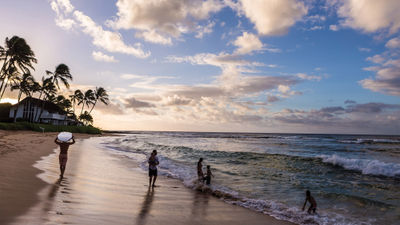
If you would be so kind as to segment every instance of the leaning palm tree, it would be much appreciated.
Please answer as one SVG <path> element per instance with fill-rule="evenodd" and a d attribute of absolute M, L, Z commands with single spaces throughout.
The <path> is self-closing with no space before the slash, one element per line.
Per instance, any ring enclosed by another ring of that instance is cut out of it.
<path fill-rule="evenodd" d="M 29 73 L 25 73 L 21 78 L 18 78 L 18 82 L 17 82 L 11 86 L 11 91 L 15 90 L 19 90 L 19 92 L 17 100 L 17 105 L 20 101 L 23 93 L 24 94 L 27 96 L 30 96 L 32 89 L 32 87 L 35 83 L 34 77 Z M 17 110 L 14 110 L 14 120 L 12 121 L 16 122 L 16 120 Z"/>
<path fill-rule="evenodd" d="M 17 36 L 13 36 L 12 38 L 6 38 L 5 42 L 5 46 L 0 48 L 0 60 L 4 61 L 0 71 L 0 79 L 2 82 L 0 86 L 0 93 L 4 93 L 4 89 L 6 88 L 8 80 L 6 77 L 9 76 L 10 67 L 13 67 L 19 70 L 23 73 L 28 73 L 32 68 L 34 71 L 33 63 L 38 63 L 34 53 L 24 39 Z"/>
<path fill-rule="evenodd" d="M 4 80 L 2 84 L 4 84 L 3 90 L 0 93 L 0 100 L 1 100 L 4 94 L 7 89 L 8 85 L 13 86 L 11 85 L 16 85 L 14 84 L 18 83 L 19 79 L 19 73 L 15 67 L 13 66 L 6 68 L 5 73 Z"/>
<path fill-rule="evenodd" d="M 44 96 L 42 102 L 42 104 L 39 116 L 36 121 L 40 121 L 40 119 L 43 113 L 46 102 L 53 102 L 55 98 L 54 96 L 56 95 L 57 91 L 57 90 L 56 86 L 52 83 L 50 79 L 48 78 L 49 79 L 45 79 L 43 84 L 42 89 Z"/>
<path fill-rule="evenodd" d="M 85 104 L 89 109 L 90 105 L 94 104 L 95 98 L 93 90 L 89 90 L 91 89 L 88 90 L 84 93 L 83 98 L 78 101 L 78 107 L 81 103 L 82 104 L 81 115 L 83 112 Z"/>
<path fill-rule="evenodd" d="M 108 95 L 105 89 L 101 87 L 96 87 L 96 89 L 94 91 L 95 101 L 93 103 L 91 110 L 89 112 L 90 115 L 95 106 L 98 100 L 102 102 L 103 104 L 107 105 L 109 104 L 109 100 Z"/>
<path fill-rule="evenodd" d="M 77 91 L 76 89 L 72 95 L 69 95 L 70 100 L 72 104 L 74 114 L 75 112 L 75 106 L 82 98 L 83 100 L 83 96 L 84 96 L 81 90 L 78 89 Z"/>
<path fill-rule="evenodd" d="M 67 89 L 68 87 L 69 89 L 70 84 L 69 86 L 68 80 L 71 80 L 72 82 L 72 76 L 70 73 L 69 68 L 67 65 L 63 64 L 59 64 L 56 68 L 54 72 L 48 71 L 46 71 L 47 75 L 50 75 L 50 79 L 51 77 L 53 84 L 58 88 L 56 89 L 60 89 L 59 81 L 61 81 Z"/>

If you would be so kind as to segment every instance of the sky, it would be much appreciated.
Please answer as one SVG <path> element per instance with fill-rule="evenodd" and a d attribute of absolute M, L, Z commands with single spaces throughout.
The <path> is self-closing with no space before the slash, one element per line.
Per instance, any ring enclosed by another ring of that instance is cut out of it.
<path fill-rule="evenodd" d="M 73 79 L 71 88 L 63 93 L 103 86 L 109 92 L 111 103 L 107 106 L 99 104 L 93 112 L 95 126 L 110 130 L 212 131 L 219 132 L 330 133 L 382 134 L 400 134 L 400 12 L 400 0 L 235 0 L 1 0 L 0 45 L 9 37 L 16 35 L 24 38 L 34 51 L 38 60 L 33 73 L 36 79 L 40 80 L 47 70 L 53 71 L 58 64 L 63 63 L 69 66 Z M 8 92 L 6 98 L 15 99 L 16 93 Z"/>

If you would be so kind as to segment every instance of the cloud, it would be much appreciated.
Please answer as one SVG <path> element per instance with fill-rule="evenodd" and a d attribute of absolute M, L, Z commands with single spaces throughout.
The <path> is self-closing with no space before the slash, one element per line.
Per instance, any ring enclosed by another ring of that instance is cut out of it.
<path fill-rule="evenodd" d="M 364 68 L 364 70 L 370 71 L 375 73 L 375 78 L 370 78 L 364 79 L 358 82 L 365 88 L 369 89 L 375 92 L 380 92 L 386 94 L 397 96 L 400 96 L 400 58 L 392 58 L 392 56 L 396 57 L 397 53 L 391 54 L 388 52 L 383 52 L 385 53 L 374 55 L 373 57 L 369 57 L 366 59 L 378 65 L 372 67 Z"/>
<path fill-rule="evenodd" d="M 235 53 L 240 54 L 246 54 L 250 53 L 254 51 L 262 50 L 263 46 L 262 42 L 259 39 L 256 35 L 250 33 L 244 32 L 243 32 L 242 36 L 240 36 L 235 40 L 233 44 L 238 47 L 235 52 Z"/>
<path fill-rule="evenodd" d="M 264 35 L 282 35 L 287 33 L 289 28 L 294 25 L 297 21 L 301 20 L 307 13 L 308 9 L 303 2 L 294 0 L 240 0 L 241 6 L 241 10 L 244 14 L 255 26 L 259 34 Z"/>
<path fill-rule="evenodd" d="M 166 37 L 161 35 L 155 31 L 153 30 L 149 30 L 151 31 L 145 31 L 137 32 L 135 35 L 135 37 L 142 38 L 146 41 L 158 44 L 167 45 L 172 45 L 172 40 L 170 37 Z"/>
<path fill-rule="evenodd" d="M 186 1 L 180 0 L 133 0 L 129 1 L 125 0 L 118 0 L 116 4 L 118 10 L 117 17 L 114 21 L 108 21 L 107 24 L 117 29 L 134 29 L 139 31 L 139 37 L 142 37 L 146 40 L 154 43 L 165 44 L 169 37 L 177 38 L 181 36 L 181 34 L 196 30 L 197 22 L 208 18 L 211 13 L 219 12 L 224 6 L 223 2 L 219 0 L 205 0 L 207 1 L 197 0 Z M 158 37 L 155 39 L 162 39 L 159 37 L 163 37 L 162 41 L 155 41 L 154 36 Z M 211 27 L 206 27 L 206 29 L 204 33 L 208 32 Z"/>
<path fill-rule="evenodd" d="M 314 75 L 308 75 L 303 73 L 299 73 L 297 74 L 296 74 L 299 78 L 304 80 L 308 80 L 313 81 L 311 80 L 319 81 L 323 78 L 322 77 Z"/>
<path fill-rule="evenodd" d="M 339 26 L 337 25 L 331 25 L 330 24 L 329 29 L 333 31 L 338 31 L 339 30 Z"/>
<path fill-rule="evenodd" d="M 103 53 L 99 51 L 94 51 L 92 52 L 92 56 L 96 61 L 111 62 L 117 62 L 119 61 L 115 59 L 114 56 L 110 56 Z"/>
<path fill-rule="evenodd" d="M 273 102 L 279 101 L 280 99 L 278 97 L 270 95 L 267 96 L 267 101 L 272 103 Z"/>
<path fill-rule="evenodd" d="M 92 37 L 93 41 L 92 40 L 93 45 L 94 45 L 110 52 L 127 54 L 135 56 L 139 58 L 147 58 L 150 54 L 150 52 L 144 52 L 141 46 L 138 42 L 133 46 L 125 44 L 120 33 L 113 31 L 104 30 L 101 26 L 95 23 L 90 17 L 86 15 L 82 12 L 74 9 L 72 5 L 69 0 L 53 0 L 50 4 L 53 10 L 57 13 L 56 24 L 57 25 L 64 29 L 70 29 L 74 26 L 79 26 L 84 33 Z"/>
<path fill-rule="evenodd" d="M 369 52 L 372 50 L 368 48 L 363 48 L 361 47 L 357 49 L 362 52 Z"/>
<path fill-rule="evenodd" d="M 196 33 L 195 37 L 200 39 L 203 38 L 205 34 L 208 34 L 212 33 L 213 29 L 214 25 L 215 27 L 215 22 L 211 22 L 209 23 L 205 26 L 198 25 L 196 28 L 197 34 Z"/>
<path fill-rule="evenodd" d="M 148 52 L 144 52 L 141 48 L 141 44 L 137 43 L 133 46 L 128 45 L 123 42 L 122 37 L 119 33 L 103 30 L 103 28 L 95 23 L 91 18 L 79 11 L 74 11 L 74 15 L 80 26 L 83 30 L 83 32 L 89 35 L 93 38 L 93 44 L 106 50 L 110 52 L 124 53 L 125 54 L 133 55 L 139 58 L 146 58 L 151 54 Z"/>
<path fill-rule="evenodd" d="M 339 17 L 344 18 L 341 22 L 341 26 L 349 27 L 351 28 L 360 30 L 364 32 L 376 32 L 381 30 L 388 29 L 389 33 L 394 33 L 398 31 L 400 27 L 400 1 L 396 0 L 375 1 L 355 0 L 343 0 L 339 2 L 339 7 L 337 12 Z"/>
<path fill-rule="evenodd" d="M 400 48 L 400 38 L 394 38 L 390 40 L 386 43 L 385 47 L 386 46 L 388 48 Z"/>
<path fill-rule="evenodd" d="M 136 98 L 132 97 L 130 98 L 125 99 L 125 107 L 128 108 L 136 109 L 141 108 L 151 108 L 155 107 L 155 105 L 151 103 L 143 101 L 137 100 Z"/>

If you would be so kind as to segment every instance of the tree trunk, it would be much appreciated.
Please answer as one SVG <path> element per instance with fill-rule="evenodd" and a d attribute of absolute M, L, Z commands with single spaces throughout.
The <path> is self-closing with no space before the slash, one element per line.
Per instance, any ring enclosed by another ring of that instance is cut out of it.
<path fill-rule="evenodd" d="M 85 103 L 84 101 L 82 104 L 82 107 L 80 115 L 82 115 Z"/>
<path fill-rule="evenodd" d="M 8 85 L 8 80 L 5 84 L 4 88 L 0 96 L 0 100 L 1 100 L 3 96 Z"/>
<path fill-rule="evenodd" d="M 95 106 L 97 102 L 97 98 L 95 101 L 96 102 L 94 102 L 92 107 L 89 113 L 89 115 L 90 115 Z"/>
<path fill-rule="evenodd" d="M 0 74 L 3 72 L 5 67 L 7 63 L 8 54 L 6 54 L 3 65 L 0 71 Z M 2 91 L 5 80 L 5 77 L 4 80 L 3 80 L 1 85 L 0 88 L 0 94 Z M 1 101 L 1 96 L 0 99 Z"/>

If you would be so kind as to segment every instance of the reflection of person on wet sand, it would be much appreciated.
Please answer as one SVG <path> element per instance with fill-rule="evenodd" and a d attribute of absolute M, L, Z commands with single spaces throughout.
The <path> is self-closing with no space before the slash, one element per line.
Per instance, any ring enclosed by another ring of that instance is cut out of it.
<path fill-rule="evenodd" d="M 63 142 L 58 140 L 58 138 L 56 138 L 54 142 L 58 145 L 60 146 L 59 162 L 60 166 L 60 177 L 63 178 L 64 173 L 66 166 L 66 165 L 68 158 L 68 152 L 69 146 L 75 143 L 74 137 L 72 135 L 72 142 Z"/>
<path fill-rule="evenodd" d="M 311 214 L 311 210 L 314 214 L 316 211 L 317 204 L 315 200 L 311 195 L 310 191 L 308 189 L 306 192 L 306 197 L 302 210 L 304 211 L 307 201 L 309 201 L 311 205 L 310 206 L 307 212 L 310 214 Z"/>
<path fill-rule="evenodd" d="M 142 207 L 138 215 L 136 224 L 140 225 L 142 224 L 146 224 L 146 218 L 149 213 L 153 201 L 154 193 L 154 188 L 153 188 L 149 186 L 149 187 L 144 200 L 142 204 Z"/>

